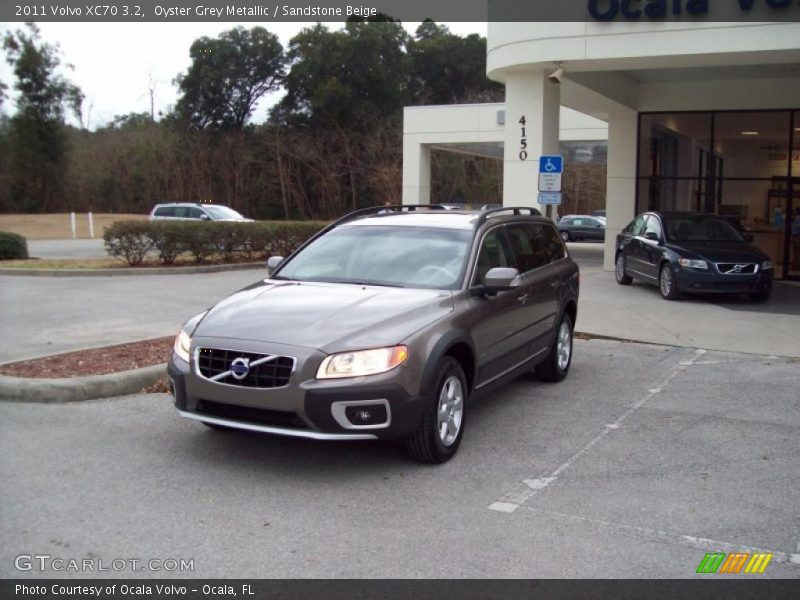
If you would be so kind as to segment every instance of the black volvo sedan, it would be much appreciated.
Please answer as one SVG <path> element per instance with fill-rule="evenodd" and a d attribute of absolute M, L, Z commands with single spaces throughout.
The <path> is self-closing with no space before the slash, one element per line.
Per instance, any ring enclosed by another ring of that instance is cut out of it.
<path fill-rule="evenodd" d="M 685 293 L 704 293 L 746 294 L 752 301 L 763 302 L 769 298 L 772 286 L 773 266 L 769 257 L 749 243 L 752 239 L 743 235 L 726 219 L 716 215 L 682 212 L 649 212 L 637 216 L 616 238 L 615 272 L 616 280 L 621 285 L 629 285 L 634 278 L 658 285 L 664 299 L 677 300 Z"/>

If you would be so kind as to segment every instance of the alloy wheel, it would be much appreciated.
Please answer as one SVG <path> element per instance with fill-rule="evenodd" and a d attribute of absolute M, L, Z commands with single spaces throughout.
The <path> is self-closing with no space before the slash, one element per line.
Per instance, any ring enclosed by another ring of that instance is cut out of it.
<path fill-rule="evenodd" d="M 570 361 L 572 342 L 570 328 L 568 322 L 562 321 L 558 334 L 556 351 L 557 353 L 557 363 L 559 370 L 564 371 L 567 367 Z"/>
<path fill-rule="evenodd" d="M 440 389 L 437 412 L 437 428 L 440 440 L 444 446 L 449 447 L 456 441 L 462 424 L 464 405 L 464 396 L 462 384 L 458 377 L 454 375 L 449 375 Z"/>

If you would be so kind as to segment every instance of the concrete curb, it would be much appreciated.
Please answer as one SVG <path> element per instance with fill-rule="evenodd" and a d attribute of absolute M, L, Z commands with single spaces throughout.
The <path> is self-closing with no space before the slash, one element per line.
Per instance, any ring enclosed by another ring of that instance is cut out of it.
<path fill-rule="evenodd" d="M 110 374 L 71 378 L 44 379 L 36 378 L 22 378 L 6 376 L 0 376 L 0 401 L 38 403 L 62 403 L 96 399 L 134 394 L 166 375 L 166 363 L 152 366 Z"/>
<path fill-rule="evenodd" d="M 224 272 L 229 271 L 262 269 L 266 272 L 266 262 L 248 263 L 178 267 L 153 267 L 108 269 L 44 269 L 0 268 L 0 276 L 63 277 L 92 277 L 170 275 L 183 274 Z"/>

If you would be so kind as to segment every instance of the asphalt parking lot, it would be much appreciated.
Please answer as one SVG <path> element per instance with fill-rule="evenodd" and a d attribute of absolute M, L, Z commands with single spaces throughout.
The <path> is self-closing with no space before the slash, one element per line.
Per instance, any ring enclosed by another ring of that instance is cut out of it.
<path fill-rule="evenodd" d="M 412 463 L 398 446 L 375 443 L 314 443 L 243 433 L 219 433 L 177 418 L 166 395 L 144 395 L 66 405 L 0 404 L 0 540 L 0 577 L 56 576 L 61 573 L 16 572 L 12 559 L 19 553 L 48 553 L 55 557 L 194 558 L 195 571 L 174 576 L 223 577 L 692 577 L 705 552 L 762 549 L 775 555 L 763 577 L 799 578 L 800 506 L 800 398 L 797 393 L 797 361 L 602 340 L 578 341 L 571 376 L 559 385 L 522 378 L 469 410 L 464 443 L 454 461 L 435 467 Z"/>
<path fill-rule="evenodd" d="M 397 445 L 373 443 L 314 443 L 243 433 L 221 434 L 178 418 L 167 395 L 150 394 L 63 405 L 0 404 L 0 577 L 63 576 L 63 572 L 17 572 L 12 559 L 20 553 L 43 553 L 62 558 L 194 558 L 193 573 L 102 573 L 121 576 L 274 577 L 670 577 L 692 577 L 706 552 L 765 551 L 775 555 L 763 577 L 800 578 L 800 403 L 797 358 L 706 349 L 718 343 L 731 349 L 752 343 L 752 333 L 764 324 L 763 340 L 789 350 L 798 336 L 797 306 L 791 295 L 762 307 L 697 299 L 667 304 L 648 286 L 621 288 L 601 269 L 602 245 L 570 244 L 583 273 L 578 330 L 610 328 L 634 334 L 662 345 L 596 339 L 578 340 L 571 375 L 557 386 L 524 377 L 470 408 L 464 443 L 454 461 L 437 467 L 415 464 Z M 1 361 L 173 333 L 183 320 L 259 277 L 257 270 L 174 276 L 57 278 L 0 277 Z M 720 338 L 709 335 L 710 324 L 736 322 Z"/>

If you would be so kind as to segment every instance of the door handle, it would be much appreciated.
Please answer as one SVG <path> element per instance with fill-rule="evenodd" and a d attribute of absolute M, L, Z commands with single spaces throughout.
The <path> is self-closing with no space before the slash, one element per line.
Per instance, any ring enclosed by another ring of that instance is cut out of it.
<path fill-rule="evenodd" d="M 518 296 L 517 295 L 517 299 L 520 303 L 524 304 L 527 302 L 529 295 L 526 293 Z"/>

